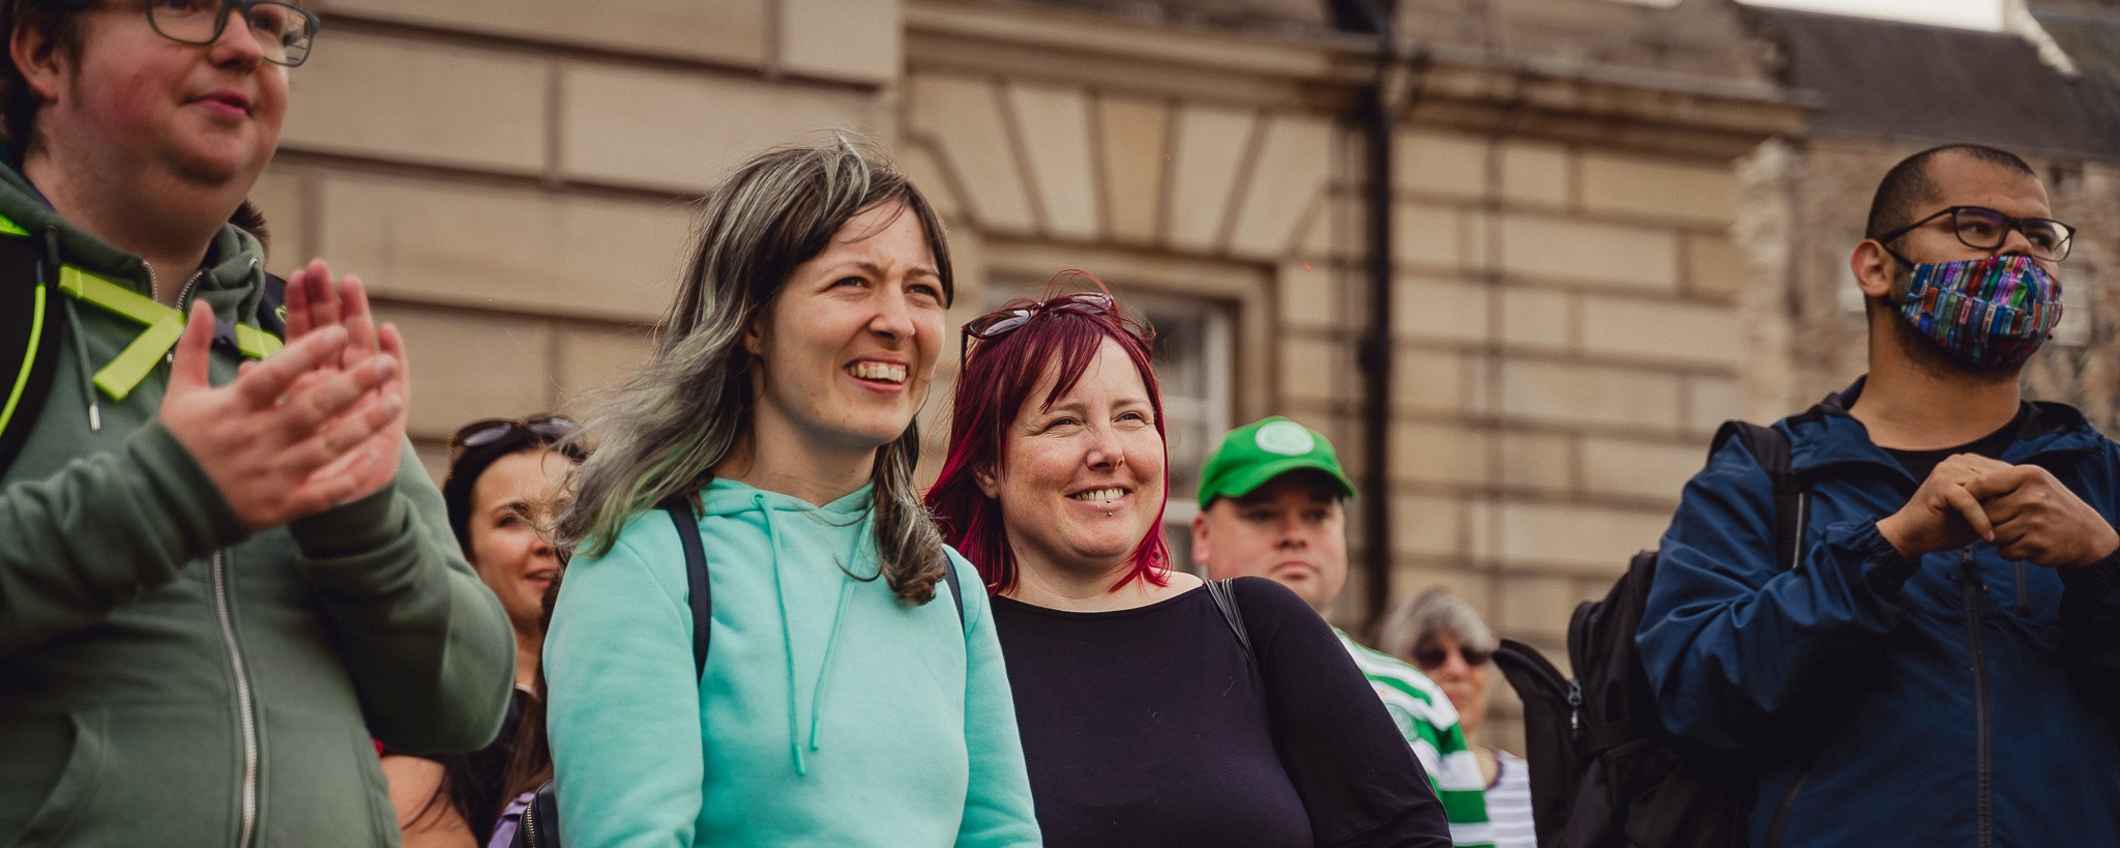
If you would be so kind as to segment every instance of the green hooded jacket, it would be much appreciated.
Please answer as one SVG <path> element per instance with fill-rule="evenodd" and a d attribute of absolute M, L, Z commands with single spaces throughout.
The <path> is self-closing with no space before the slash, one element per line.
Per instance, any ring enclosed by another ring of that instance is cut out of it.
<path fill-rule="evenodd" d="M 479 749 L 498 732 L 513 678 L 513 636 L 498 602 L 469 568 L 451 534 L 440 495 L 406 444 L 396 481 L 383 492 L 284 527 L 247 533 L 197 463 L 155 418 L 170 373 L 152 323 L 151 276 L 144 262 L 62 222 L 15 170 L 0 165 L 0 238 L 56 238 L 64 272 L 66 334 L 54 380 L 19 456 L 0 475 L 0 845 L 345 846 L 396 845 L 398 833 L 372 737 L 401 752 L 434 753 Z M 192 298 L 205 300 L 254 355 L 277 347 L 254 330 L 265 279 L 260 242 L 232 225 L 216 234 Z M 233 379 L 240 357 L 217 344 L 211 368 L 216 385 Z"/>

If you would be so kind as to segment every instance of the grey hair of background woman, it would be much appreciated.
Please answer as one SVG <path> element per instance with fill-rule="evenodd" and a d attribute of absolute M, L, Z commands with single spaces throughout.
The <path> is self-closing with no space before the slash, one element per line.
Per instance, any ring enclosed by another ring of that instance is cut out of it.
<path fill-rule="evenodd" d="M 1464 648 L 1491 652 L 1497 647 L 1498 639 L 1476 610 L 1463 600 L 1441 588 L 1431 588 L 1402 603 L 1389 615 L 1382 629 L 1379 648 L 1395 657 L 1410 658 L 1417 646 L 1442 634 L 1449 634 Z"/>
<path fill-rule="evenodd" d="M 954 299 L 954 279 L 942 223 L 924 195 L 868 142 L 839 134 L 828 144 L 774 148 L 739 166 L 700 202 L 693 245 L 673 303 L 657 328 L 652 360 L 622 383 L 591 397 L 592 411 L 580 436 L 594 441 L 594 450 L 573 479 L 573 500 L 558 523 L 558 539 L 590 557 L 607 553 L 626 521 L 675 495 L 694 496 L 713 479 L 713 470 L 745 439 L 754 410 L 752 358 L 741 343 L 746 328 L 765 319 L 794 268 L 821 253 L 846 222 L 878 204 L 896 203 L 919 219 L 940 276 L 946 304 Z M 875 543 L 883 577 L 902 600 L 925 604 L 947 565 L 942 537 L 924 507 L 913 476 L 919 449 L 917 429 L 911 423 L 898 439 L 879 448 L 873 472 Z"/>

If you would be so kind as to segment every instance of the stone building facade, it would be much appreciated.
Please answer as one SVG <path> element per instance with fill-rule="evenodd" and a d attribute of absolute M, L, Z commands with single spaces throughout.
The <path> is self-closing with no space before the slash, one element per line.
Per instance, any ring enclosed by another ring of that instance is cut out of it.
<path fill-rule="evenodd" d="M 315 0 L 327 26 L 313 60 L 299 71 L 282 151 L 254 198 L 272 220 L 275 271 L 319 255 L 363 276 L 409 340 L 416 378 L 412 430 L 431 469 L 442 468 L 447 434 L 471 419 L 568 408 L 641 358 L 687 247 L 691 202 L 733 163 L 764 147 L 846 127 L 877 137 L 936 200 L 949 223 L 960 288 L 950 327 L 1070 266 L 1095 271 L 1158 326 L 1172 437 L 1171 539 L 1182 544 L 1197 467 L 1221 430 L 1267 414 L 1286 413 L 1329 433 L 1357 473 L 1378 460 L 1363 455 L 1363 379 L 1355 354 L 1371 318 L 1360 92 L 1377 71 L 1376 38 L 1337 30 L 1327 4 L 1280 0 L 602 0 Z M 1844 367 L 1844 316 L 1791 312 L 1789 289 L 1826 277 L 1809 242 L 1757 242 L 1841 213 L 1823 188 L 1857 184 L 1867 163 L 1808 140 L 1806 95 L 1753 62 L 1746 19 L 1728 0 L 1688 0 L 1669 10 L 1605 0 L 1409 0 L 1398 4 L 1393 181 L 1390 487 L 1393 551 L 1366 551 L 1354 526 L 1355 582 L 1335 617 L 1359 630 L 1367 595 L 1451 586 L 1503 631 L 1560 654 L 1569 611 L 1602 592 L 1636 549 L 1654 545 L 1719 421 L 1770 417 Z M 946 396 L 925 410 L 930 475 L 946 434 Z M 1754 281 L 1792 262 L 1804 267 L 1768 287 Z M 1494 739 L 1519 738 L 1503 703 Z M 2110 170 L 2084 168 L 2085 184 L 2113 185 Z M 955 374 L 956 344 L 946 344 L 943 377 Z M 2112 367 L 2085 353 L 2078 371 Z"/>

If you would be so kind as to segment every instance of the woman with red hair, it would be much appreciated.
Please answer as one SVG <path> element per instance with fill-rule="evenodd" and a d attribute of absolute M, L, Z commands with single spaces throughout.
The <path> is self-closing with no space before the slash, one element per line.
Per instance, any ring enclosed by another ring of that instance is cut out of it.
<path fill-rule="evenodd" d="M 1093 275 L 1070 271 L 1099 289 L 1004 306 L 965 325 L 948 460 L 926 499 L 949 541 L 976 567 L 987 585 L 1018 714 L 1037 817 L 1047 845 L 1450 846 L 1446 818 L 1419 765 L 1329 627 L 1295 594 L 1268 579 L 1246 578 L 1211 584 L 1172 569 L 1160 528 L 1167 482 L 1162 398 L 1150 362 L 1150 332 L 1127 317 Z"/>

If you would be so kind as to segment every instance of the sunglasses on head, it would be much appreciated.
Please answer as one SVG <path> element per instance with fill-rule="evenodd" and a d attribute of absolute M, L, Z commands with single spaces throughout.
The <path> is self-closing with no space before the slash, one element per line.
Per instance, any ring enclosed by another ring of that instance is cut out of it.
<path fill-rule="evenodd" d="M 450 449 L 452 457 L 466 450 L 494 443 L 512 434 L 525 433 L 542 442 L 555 443 L 563 440 L 580 430 L 579 423 L 565 417 L 556 415 L 541 415 L 525 419 L 486 419 L 472 422 L 462 427 L 450 439 Z"/>
<path fill-rule="evenodd" d="M 1076 314 L 1097 315 L 1114 314 L 1117 310 L 1116 302 L 1106 285 L 1094 275 L 1084 270 L 1069 268 L 1056 273 L 1048 282 L 1048 290 L 1071 278 L 1083 279 L 1096 286 L 1097 290 L 1072 292 L 1033 302 L 1016 302 L 973 319 L 963 326 L 961 337 L 960 362 L 964 361 L 973 341 L 985 342 L 1003 337 L 1027 325 L 1041 316 L 1051 314 Z M 1153 333 L 1144 327 L 1133 327 L 1131 322 L 1122 321 L 1145 345 L 1153 340 Z"/>
<path fill-rule="evenodd" d="M 1417 666 L 1424 670 L 1431 670 L 1439 668 L 1447 662 L 1449 651 L 1439 646 L 1428 645 L 1417 648 L 1413 653 L 1413 658 Z M 1485 665 L 1491 660 L 1493 652 L 1468 648 L 1460 646 L 1457 650 L 1467 666 L 1477 668 Z"/>

